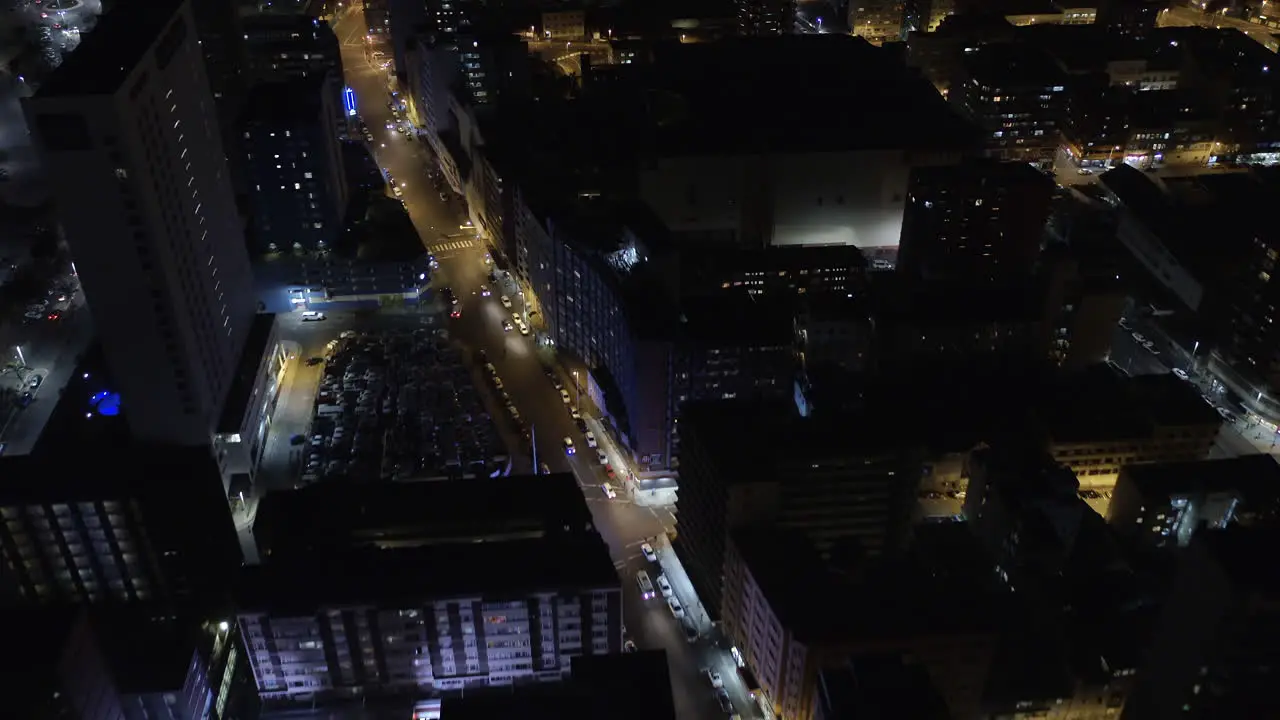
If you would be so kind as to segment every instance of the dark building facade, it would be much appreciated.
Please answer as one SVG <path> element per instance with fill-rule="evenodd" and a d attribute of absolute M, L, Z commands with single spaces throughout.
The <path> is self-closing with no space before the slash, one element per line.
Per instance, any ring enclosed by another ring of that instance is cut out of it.
<path fill-rule="evenodd" d="M 680 417 L 680 495 L 677 505 L 678 533 L 674 546 L 704 606 L 712 611 L 721 607 L 727 532 L 741 528 L 778 527 L 802 531 L 821 552 L 852 544 L 871 557 L 895 553 L 905 544 L 912 504 L 923 466 L 913 451 L 883 435 L 869 419 L 785 417 L 781 408 L 771 408 L 771 419 L 760 419 L 761 403 L 718 402 L 686 405 Z"/>
<path fill-rule="evenodd" d="M 1006 162 L 969 162 L 957 165 L 914 169 L 909 186 L 897 266 L 898 270 L 914 277 L 986 280 L 1001 276 L 1029 276 L 1038 256 L 1054 188 L 1053 180 L 1025 163 Z"/>
<path fill-rule="evenodd" d="M 338 39 L 327 22 L 303 15 L 255 15 L 242 20 L 248 63 L 247 74 L 251 84 L 273 83 L 303 77 L 320 77 L 331 75 L 335 85 L 341 82 L 343 69 Z"/>
<path fill-rule="evenodd" d="M 250 189 L 254 228 L 252 244 L 255 253 L 321 250 L 330 246 L 341 231 L 348 198 L 334 117 L 335 99 L 329 93 L 330 80 L 326 77 L 302 77 L 290 82 L 266 84 L 254 89 L 241 122 L 243 143 L 248 153 Z"/>
<path fill-rule="evenodd" d="M 795 33 L 796 4 L 795 0 L 735 0 L 739 34 L 749 36 L 789 35 Z"/>
<path fill-rule="evenodd" d="M 0 601 L 10 604 L 57 604 L 77 602 L 115 602 L 214 597 L 240 560 L 240 552 L 217 465 L 206 448 L 173 449 L 133 446 L 129 449 L 56 458 L 37 456 L 5 458 L 2 467 L 6 482 L 0 490 L 0 549 L 5 561 L 0 567 Z"/>

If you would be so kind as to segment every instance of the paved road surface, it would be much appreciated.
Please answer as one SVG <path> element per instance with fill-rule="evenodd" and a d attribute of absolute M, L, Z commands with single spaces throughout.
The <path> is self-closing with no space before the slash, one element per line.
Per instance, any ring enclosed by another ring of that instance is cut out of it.
<path fill-rule="evenodd" d="M 562 399 L 545 374 L 531 338 L 502 330 L 501 321 L 522 310 L 518 295 L 512 294 L 513 310 L 504 309 L 498 298 L 505 289 L 495 286 L 491 297 L 479 294 L 492 266 L 486 265 L 484 244 L 459 228 L 464 219 L 459 209 L 441 201 L 426 174 L 432 160 L 426 145 L 382 128 L 391 119 L 384 73 L 369 66 L 362 49 L 363 17 L 354 12 L 336 23 L 348 84 L 356 91 L 358 110 L 375 136 L 375 156 L 383 168 L 388 168 L 403 185 L 404 201 L 423 241 L 441 264 L 432 281 L 437 289 L 448 285 L 461 301 L 461 318 L 446 321 L 451 335 L 473 350 L 484 350 L 498 372 L 511 399 L 532 429 L 538 460 L 554 472 L 572 471 L 582 488 L 599 531 L 607 543 L 624 583 L 624 620 L 639 647 L 667 650 L 678 717 L 683 720 L 722 717 L 711 691 L 697 673 L 700 667 L 713 663 L 719 665 L 741 713 L 748 717 L 757 715 L 737 677 L 729 671 L 727 653 L 702 640 L 692 646 L 662 600 L 641 601 L 635 581 L 635 572 L 647 565 L 638 549 L 644 539 L 663 535 L 671 514 L 635 504 L 622 494 L 615 500 L 607 499 L 600 486 L 605 478 L 595 455 L 576 428 Z M 571 437 L 580 450 L 575 456 L 567 456 L 561 439 Z M 520 459 L 517 469 L 533 468 L 532 457 Z M 507 422 L 506 414 L 498 414 L 499 422 Z M 488 384 L 482 384 L 482 392 L 491 392 Z M 684 604 L 693 605 L 691 596 Z"/>

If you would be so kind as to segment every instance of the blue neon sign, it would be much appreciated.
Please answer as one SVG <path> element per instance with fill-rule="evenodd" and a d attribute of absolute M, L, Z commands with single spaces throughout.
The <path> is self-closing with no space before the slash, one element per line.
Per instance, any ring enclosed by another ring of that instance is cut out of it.
<path fill-rule="evenodd" d="M 343 93 L 343 102 L 346 112 L 349 117 L 354 117 L 356 114 L 356 100 L 354 90 L 350 87 L 345 87 Z"/>

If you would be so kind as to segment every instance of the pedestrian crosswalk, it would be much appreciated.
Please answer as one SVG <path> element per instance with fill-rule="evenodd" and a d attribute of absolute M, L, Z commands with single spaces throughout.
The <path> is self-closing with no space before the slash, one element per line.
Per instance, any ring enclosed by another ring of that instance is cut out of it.
<path fill-rule="evenodd" d="M 466 249 L 479 246 L 479 242 L 473 239 L 460 240 L 434 244 L 427 247 L 427 251 L 434 254 L 449 251 Z"/>

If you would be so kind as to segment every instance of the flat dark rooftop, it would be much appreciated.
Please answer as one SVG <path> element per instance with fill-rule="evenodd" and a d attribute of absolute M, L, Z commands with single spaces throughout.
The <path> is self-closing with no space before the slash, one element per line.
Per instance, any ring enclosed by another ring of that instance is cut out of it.
<path fill-rule="evenodd" d="M 680 331 L 685 341 L 695 346 L 708 347 L 747 347 L 788 346 L 794 341 L 793 318 L 790 307 L 786 304 L 751 296 L 744 291 L 707 296 L 686 302 L 681 315 Z"/>
<path fill-rule="evenodd" d="M 927 671 L 922 665 L 909 663 L 900 655 L 853 656 L 845 665 L 820 671 L 816 697 L 822 709 L 822 716 L 836 720 L 888 720 L 892 718 L 910 718 L 914 720 L 947 720 L 952 717 L 945 702 L 932 682 Z"/>
<path fill-rule="evenodd" d="M 516 597 L 530 593 L 617 588 L 621 585 L 605 542 L 595 533 L 550 540 L 539 539 L 442 545 L 394 549 L 363 549 L 344 552 L 315 553 L 243 568 L 237 593 L 240 609 L 275 614 L 312 614 L 322 607 L 372 603 L 391 608 L 413 606 L 426 600 L 471 596 Z"/>
<path fill-rule="evenodd" d="M 1040 48 L 1018 43 L 996 43 L 981 46 L 976 53 L 965 54 L 963 62 L 968 73 L 985 84 L 1008 90 L 1012 89 L 1062 85 L 1065 80 L 1065 74 L 1048 54 Z"/>
<path fill-rule="evenodd" d="M 322 105 L 322 93 L 326 85 L 326 76 L 313 74 L 284 81 L 267 83 L 254 88 L 248 95 L 241 123 L 261 122 L 268 123 L 306 123 L 315 124 Z"/>
<path fill-rule="evenodd" d="M 758 38 L 733 38 L 705 44 L 672 44 L 655 47 L 649 105 L 657 125 L 658 152 L 671 154 L 756 151 L 798 152 L 879 149 L 963 149 L 978 140 L 974 129 L 958 117 L 930 84 L 885 49 L 874 47 L 860 38 L 839 34 Z"/>
<path fill-rule="evenodd" d="M 504 720 L 515 717 L 532 720 L 674 720 L 674 705 L 670 688 L 670 677 L 665 652 L 660 650 L 610 655 L 580 655 L 570 659 L 571 678 L 562 682 L 518 686 L 513 689 L 490 692 L 468 692 L 464 695 L 446 697 L 441 705 L 442 720 Z M 644 688 L 644 692 L 635 692 L 635 688 Z"/>
<path fill-rule="evenodd" d="M 1270 454 L 1256 454 L 1230 458 L 1195 461 L 1140 464 L 1127 466 L 1124 470 L 1125 475 L 1136 483 L 1142 493 L 1162 493 L 1231 490 L 1239 490 L 1247 496 L 1272 495 L 1280 494 L 1280 465 Z"/>
<path fill-rule="evenodd" d="M 270 493 L 260 501 L 254 533 L 269 552 L 305 552 L 317 547 L 330 548 L 437 544 L 480 539 L 493 540 L 536 538 L 559 532 L 583 532 L 592 526 L 592 517 L 573 475 L 561 474 L 474 479 L 463 482 L 401 482 L 366 484 L 322 483 L 287 492 Z"/>
<path fill-rule="evenodd" d="M 1054 441 L 1065 442 L 1145 437 L 1155 427 L 1203 427 L 1220 425 L 1221 419 L 1214 410 L 1203 402 L 1189 385 L 1170 374 L 1121 378 L 1104 366 L 1096 366 L 1051 386 L 1038 395 L 1034 404 L 1036 414 Z"/>
<path fill-rule="evenodd" d="M 784 627 L 793 628 L 806 623 L 804 618 L 815 611 L 814 598 L 841 592 L 809 538 L 800 531 L 779 528 L 763 529 L 752 528 L 731 531 L 731 540 L 760 590 Z"/>
<path fill-rule="evenodd" d="M 112 447 L 80 446 L 62 446 L 62 452 L 0 457 L 0 504 L 75 502 L 126 496 L 142 486 L 168 487 L 178 494 L 182 492 L 181 480 L 189 482 L 194 473 L 217 472 L 207 447 L 148 446 L 133 442 Z"/>
<path fill-rule="evenodd" d="M 252 394 L 264 354 L 269 350 L 268 346 L 277 317 L 273 314 L 261 313 L 254 316 L 226 399 L 218 427 L 219 432 L 239 432 L 244 415 L 252 399 Z"/>
<path fill-rule="evenodd" d="M 38 90 L 37 97 L 108 95 L 115 93 L 133 69 L 143 58 L 172 19 L 183 0 L 117 0 L 112 8 L 101 15 L 95 28 L 84 35 L 81 45 L 66 57 L 63 63 Z"/>
<path fill-rule="evenodd" d="M 201 639 L 198 621 L 175 615 L 171 611 L 144 605 L 138 606 L 97 607 L 90 610 L 89 619 L 95 638 L 114 679 L 117 690 L 123 693 L 181 692 L 193 656 L 199 647 Z"/>
<path fill-rule="evenodd" d="M 1271 598 L 1273 604 L 1280 596 L 1280 573 L 1275 572 L 1272 566 L 1274 559 L 1280 552 L 1280 528 L 1264 526 L 1258 527 L 1249 527 L 1233 524 L 1222 530 L 1202 531 L 1194 535 L 1193 544 L 1199 543 L 1218 562 L 1232 582 L 1242 590 L 1259 592 Z"/>

